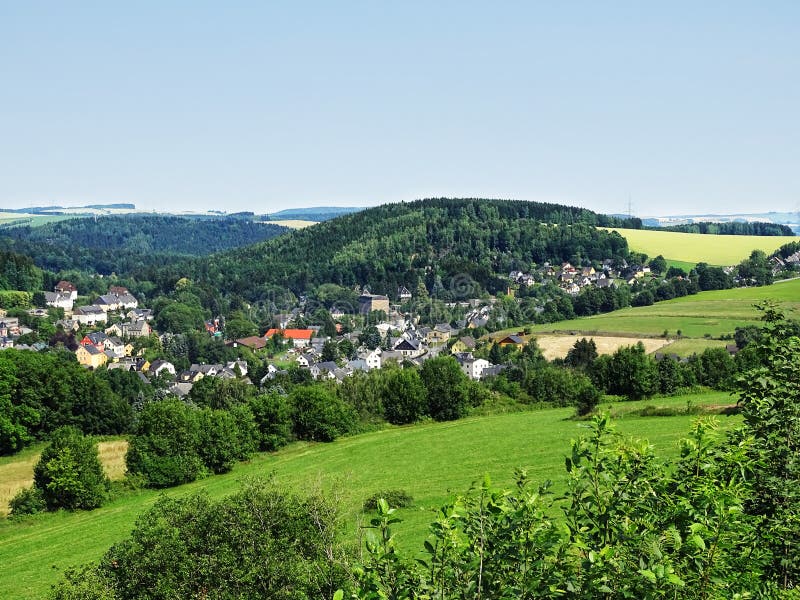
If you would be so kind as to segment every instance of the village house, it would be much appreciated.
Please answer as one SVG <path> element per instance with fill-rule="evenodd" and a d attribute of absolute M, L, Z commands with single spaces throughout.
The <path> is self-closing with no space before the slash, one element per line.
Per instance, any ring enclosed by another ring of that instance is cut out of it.
<path fill-rule="evenodd" d="M 153 318 L 153 313 L 151 309 L 136 308 L 127 312 L 125 316 L 132 321 L 137 321 L 142 320 L 151 321 Z"/>
<path fill-rule="evenodd" d="M 174 366 L 171 362 L 163 360 L 154 360 L 149 366 L 148 373 L 152 376 L 158 376 L 166 372 L 173 376 L 177 375 L 176 374 L 176 370 Z"/>
<path fill-rule="evenodd" d="M 120 337 L 123 335 L 122 323 L 115 323 L 110 326 L 104 330 L 106 334 L 110 336 L 112 335 Z"/>
<path fill-rule="evenodd" d="M 77 287 L 70 282 L 65 280 L 60 280 L 54 287 L 54 292 L 67 295 L 69 296 L 72 301 L 76 300 L 78 295 Z"/>
<path fill-rule="evenodd" d="M 509 335 L 496 342 L 502 347 L 511 346 L 515 346 L 520 347 L 525 345 L 524 339 L 517 335 Z"/>
<path fill-rule="evenodd" d="M 382 295 L 378 295 L 368 294 L 364 293 L 359 298 L 359 313 L 365 315 L 375 311 L 383 311 L 388 315 L 390 308 L 388 296 Z"/>
<path fill-rule="evenodd" d="M 469 336 L 465 336 L 460 338 L 452 345 L 451 350 L 453 353 L 466 352 L 470 352 L 474 350 L 476 346 L 476 342 L 473 337 Z"/>
<path fill-rule="evenodd" d="M 473 357 L 472 353 L 467 352 L 454 355 L 462 370 L 467 377 L 472 380 L 480 380 L 483 376 L 484 371 L 491 366 L 491 363 L 484 359 L 479 358 L 477 359 Z"/>
<path fill-rule="evenodd" d="M 66 310 L 72 310 L 74 302 L 74 299 L 69 294 L 58 292 L 44 292 L 45 300 L 45 305 Z"/>
<path fill-rule="evenodd" d="M 381 369 L 382 365 L 382 352 L 380 348 L 375 349 L 367 352 L 362 357 L 369 370 L 376 369 Z"/>
<path fill-rule="evenodd" d="M 338 368 L 338 365 L 332 361 L 328 361 L 324 362 L 316 363 L 309 367 L 312 377 L 316 380 L 321 378 L 334 379 L 335 377 L 335 372 Z"/>
<path fill-rule="evenodd" d="M 126 322 L 121 324 L 123 337 L 136 338 L 147 337 L 152 333 L 152 329 L 147 321 Z"/>
<path fill-rule="evenodd" d="M 93 332 L 86 335 L 80 342 L 80 346 L 94 346 L 101 352 L 105 352 L 105 343 L 108 337 L 105 333 L 101 332 Z"/>
<path fill-rule="evenodd" d="M 72 318 L 82 325 L 95 325 L 100 322 L 107 322 L 107 313 L 98 306 L 92 305 L 77 308 L 73 311 Z"/>
<path fill-rule="evenodd" d="M 123 309 L 134 309 L 138 307 L 138 302 L 134 296 L 126 292 L 122 294 L 112 293 L 100 296 L 94 303 L 94 305 L 98 306 L 106 312 L 113 311 L 117 311 Z"/>
<path fill-rule="evenodd" d="M 245 338 L 241 338 L 228 343 L 235 348 L 238 346 L 246 347 L 254 351 L 261 350 L 266 346 L 266 342 L 265 338 L 257 336 L 250 336 Z"/>
<path fill-rule="evenodd" d="M 399 352 L 404 358 L 414 358 L 424 353 L 424 349 L 419 341 L 413 338 L 410 339 L 406 338 L 401 338 L 393 347 L 393 352 Z"/>
<path fill-rule="evenodd" d="M 316 358 L 313 354 L 308 353 L 304 354 L 299 354 L 296 361 L 300 367 L 304 368 L 308 368 L 316 362 Z"/>
<path fill-rule="evenodd" d="M 82 365 L 92 369 L 96 369 L 106 364 L 108 357 L 102 350 L 93 345 L 81 345 L 75 352 L 77 361 Z"/>
<path fill-rule="evenodd" d="M 110 358 L 119 359 L 128 356 L 132 353 L 133 346 L 130 344 L 126 344 L 116 336 L 109 337 L 105 340 L 104 345 L 106 352 L 111 352 Z"/>
<path fill-rule="evenodd" d="M 401 303 L 412 299 L 412 295 L 410 291 L 404 286 L 400 286 L 398 290 L 398 297 Z"/>

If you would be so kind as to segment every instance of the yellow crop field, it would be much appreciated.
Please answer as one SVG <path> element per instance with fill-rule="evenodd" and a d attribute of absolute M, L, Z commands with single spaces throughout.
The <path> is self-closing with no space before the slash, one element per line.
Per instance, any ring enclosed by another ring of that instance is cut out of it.
<path fill-rule="evenodd" d="M 315 224 L 318 222 L 305 220 L 295 219 L 288 219 L 286 220 L 278 220 L 268 221 L 268 223 L 278 225 L 284 226 L 293 229 L 301 229 Z"/>
<path fill-rule="evenodd" d="M 626 239 L 631 250 L 645 253 L 651 257 L 661 255 L 670 260 L 692 263 L 703 262 L 717 266 L 734 265 L 748 257 L 752 250 L 759 249 L 770 254 L 786 243 L 799 240 L 799 237 L 779 236 L 747 236 L 702 234 L 647 230 L 621 229 L 613 229 Z"/>

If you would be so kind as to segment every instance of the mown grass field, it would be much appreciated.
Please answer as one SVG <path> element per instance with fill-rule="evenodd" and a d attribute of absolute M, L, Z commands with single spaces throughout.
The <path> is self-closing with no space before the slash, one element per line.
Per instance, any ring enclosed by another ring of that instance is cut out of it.
<path fill-rule="evenodd" d="M 661 255 L 669 260 L 695 264 L 702 261 L 712 265 L 733 265 L 748 257 L 752 250 L 759 249 L 770 254 L 786 243 L 797 241 L 798 237 L 780 236 L 745 236 L 698 234 L 663 231 L 624 229 L 614 229 L 627 240 L 629 247 L 633 250 L 647 254 L 651 257 Z"/>
<path fill-rule="evenodd" d="M 399 511 L 405 522 L 396 528 L 402 545 L 409 549 L 419 548 L 436 509 L 454 492 L 461 492 L 488 473 L 496 484 L 511 485 L 515 467 L 527 468 L 532 481 L 552 480 L 563 490 L 564 460 L 570 441 L 583 433 L 587 424 L 570 420 L 573 409 L 553 409 L 470 418 L 448 423 L 433 423 L 379 431 L 323 444 L 296 443 L 275 454 L 260 454 L 248 463 L 237 465 L 231 474 L 213 477 L 165 492 L 171 496 L 203 491 L 216 498 L 235 492 L 243 478 L 273 473 L 279 483 L 304 491 L 316 486 L 338 490 L 347 515 L 344 537 L 355 541 L 362 500 L 381 489 L 404 489 L 414 497 L 416 506 Z M 126 537 L 139 514 L 153 504 L 160 493 L 146 490 L 120 498 L 93 512 L 59 513 L 42 515 L 21 521 L 8 520 L 0 524 L 0 563 L 4 568 L 0 583 L 0 599 L 41 599 L 66 568 L 97 559 L 114 543 Z M 629 413 L 645 406 L 685 407 L 688 398 L 696 405 L 731 404 L 728 393 L 712 393 L 699 396 L 656 399 L 641 402 L 609 405 L 618 414 L 617 427 L 622 434 L 650 440 L 660 456 L 676 456 L 678 439 L 685 436 L 694 417 L 684 415 L 669 417 L 636 417 Z M 738 417 L 718 417 L 723 428 L 738 422 Z"/>
<path fill-rule="evenodd" d="M 800 278 L 767 286 L 703 292 L 695 295 L 656 303 L 652 306 L 627 308 L 610 313 L 552 323 L 529 326 L 533 332 L 576 332 L 582 334 L 597 333 L 611 335 L 617 333 L 659 336 L 666 330 L 673 337 L 680 328 L 683 336 L 692 338 L 715 337 L 725 334 L 733 334 L 736 327 L 759 323 L 759 312 L 752 306 L 759 301 L 772 300 L 782 305 L 793 316 L 800 317 Z M 520 331 L 521 326 L 506 330 L 506 333 Z"/>

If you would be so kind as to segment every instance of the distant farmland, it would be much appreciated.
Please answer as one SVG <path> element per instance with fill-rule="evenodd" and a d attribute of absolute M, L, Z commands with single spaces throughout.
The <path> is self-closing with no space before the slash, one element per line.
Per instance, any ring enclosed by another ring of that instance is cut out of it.
<path fill-rule="evenodd" d="M 778 303 L 794 317 L 800 316 L 800 278 L 769 286 L 702 292 L 696 295 L 656 303 L 651 306 L 626 308 L 614 312 L 553 323 L 531 326 L 532 333 L 573 332 L 580 334 L 633 334 L 645 336 L 659 336 L 666 330 L 671 338 L 680 329 L 683 336 L 695 338 L 712 337 L 734 333 L 736 327 L 759 323 L 760 315 L 753 305 L 761 300 L 772 300 Z M 500 333 L 516 332 L 522 328 L 517 327 Z"/>
<path fill-rule="evenodd" d="M 650 257 L 661 255 L 670 260 L 694 264 L 702 261 L 712 265 L 734 265 L 748 257 L 752 250 L 759 249 L 770 254 L 786 243 L 800 240 L 800 237 L 780 236 L 744 236 L 701 234 L 629 229 L 614 229 L 627 240 L 629 246 L 632 250 L 645 253 Z"/>

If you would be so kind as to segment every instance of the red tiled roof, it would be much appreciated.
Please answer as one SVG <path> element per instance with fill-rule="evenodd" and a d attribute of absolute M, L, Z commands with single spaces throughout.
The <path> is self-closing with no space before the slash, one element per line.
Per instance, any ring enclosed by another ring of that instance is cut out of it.
<path fill-rule="evenodd" d="M 292 339 L 311 340 L 314 331 L 309 329 L 289 329 L 281 330 L 273 328 L 267 331 L 264 337 L 269 338 L 280 332 L 285 339 Z"/>
<path fill-rule="evenodd" d="M 265 339 L 257 336 L 251 336 L 249 337 L 243 338 L 235 340 L 238 344 L 251 348 L 256 349 L 260 349 L 265 347 L 266 343 Z"/>

